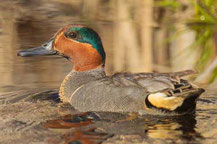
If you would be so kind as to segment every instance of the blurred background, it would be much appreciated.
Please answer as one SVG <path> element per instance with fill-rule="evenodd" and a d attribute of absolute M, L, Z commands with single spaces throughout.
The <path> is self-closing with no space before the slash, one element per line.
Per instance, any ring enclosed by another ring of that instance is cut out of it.
<path fill-rule="evenodd" d="M 61 82 L 66 75 L 72 68 L 65 58 L 53 57 L 37 57 L 25 58 L 17 57 L 16 54 L 20 49 L 26 49 L 40 45 L 53 36 L 59 28 L 68 24 L 85 24 L 95 29 L 101 37 L 107 55 L 106 62 L 106 72 L 109 74 L 126 71 L 135 72 L 170 72 L 188 69 L 195 69 L 199 73 L 191 79 L 198 83 L 208 84 L 214 82 L 217 75 L 217 60 L 216 56 L 217 36 L 216 21 L 217 23 L 217 3 L 213 0 L 36 0 L 8 0 L 6 1 L 1 1 L 0 8 L 0 72 L 1 78 L 0 91 L 7 91 L 27 88 L 37 88 L 41 87 L 52 88 L 58 88 Z"/>

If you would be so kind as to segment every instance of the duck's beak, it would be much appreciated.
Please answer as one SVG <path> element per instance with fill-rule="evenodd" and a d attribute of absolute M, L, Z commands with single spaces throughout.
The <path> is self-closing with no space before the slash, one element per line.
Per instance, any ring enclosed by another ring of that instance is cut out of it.
<path fill-rule="evenodd" d="M 52 47 L 53 43 L 53 39 L 50 40 L 42 45 L 38 47 L 25 50 L 20 51 L 16 54 L 19 56 L 24 57 L 28 57 L 40 55 L 53 55 L 57 54 L 57 51 L 53 50 Z"/>

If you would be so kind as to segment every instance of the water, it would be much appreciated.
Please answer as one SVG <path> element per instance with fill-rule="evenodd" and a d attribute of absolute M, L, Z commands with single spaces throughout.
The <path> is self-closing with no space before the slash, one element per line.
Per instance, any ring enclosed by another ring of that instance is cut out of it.
<path fill-rule="evenodd" d="M 132 20 L 129 19 L 116 19 L 112 17 L 117 9 L 114 1 L 80 1 L 76 0 L 70 1 L 65 1 L 53 0 L 49 1 L 41 0 L 37 1 L 31 0 L 27 1 L 23 0 L 5 1 L 0 3 L 0 73 L 1 77 L 0 90 L 1 97 L 7 96 L 13 104 L 7 106 L 1 105 L 0 111 L 3 112 L 1 120 L 4 124 L 0 124 L 0 128 L 4 129 L 3 125 L 15 126 L 15 122 L 12 123 L 11 116 L 15 119 L 23 119 L 24 122 L 30 125 L 29 119 L 24 119 L 12 111 L 15 109 L 21 113 L 28 113 L 26 107 L 34 111 L 36 106 L 38 111 L 42 111 L 42 113 L 46 113 L 45 109 L 52 109 L 49 118 L 45 116 L 38 116 L 34 122 L 45 123 L 47 119 L 63 119 L 57 115 L 57 104 L 49 105 L 43 101 L 39 107 L 37 103 L 29 104 L 27 103 L 21 106 L 15 102 L 18 100 L 12 98 L 18 95 L 24 96 L 36 93 L 41 89 L 50 90 L 48 89 L 58 88 L 63 79 L 72 68 L 70 64 L 67 60 L 59 57 L 37 57 L 25 58 L 17 57 L 16 54 L 19 50 L 34 47 L 42 44 L 55 34 L 58 29 L 65 25 L 73 23 L 80 23 L 90 25 L 98 31 L 102 38 L 107 55 L 106 70 L 109 74 L 119 70 L 142 71 L 131 64 L 121 63 L 124 67 L 120 68 L 114 57 L 119 54 L 117 49 L 110 49 L 120 45 L 117 40 L 122 38 L 116 33 L 117 27 L 114 26 L 120 23 L 124 23 Z M 69 131 L 62 131 L 61 135 L 63 134 L 67 134 L 67 142 L 73 134 L 85 141 L 87 137 L 91 139 L 90 141 L 110 143 L 208 143 L 213 143 L 217 141 L 217 99 L 216 101 L 217 92 L 216 88 L 217 84 L 214 84 L 208 87 L 207 91 L 199 102 L 196 114 L 195 116 L 174 118 L 162 118 L 144 117 L 130 116 L 126 117 L 122 116 L 111 116 L 108 114 L 106 118 L 93 122 L 94 129 L 98 128 L 98 131 L 104 129 L 104 131 L 98 132 L 94 132 L 88 129 L 83 131 L 71 131 L 72 134 L 68 134 Z M 57 136 L 57 140 L 49 137 L 49 141 L 60 141 Z M 15 121 L 19 127 L 23 123 Z M 54 132 L 53 135 L 60 135 L 58 132 Z M 137 8 L 136 3 L 132 8 Z M 138 62 L 139 59 L 131 61 Z M 26 94 L 26 90 L 31 92 Z M 59 122 L 54 121 L 54 125 Z M 125 58 L 123 61 L 130 60 Z M 68 113 L 64 112 L 64 116 Z M 89 135 L 95 136 L 94 138 Z M 135 22 L 135 26 L 138 24 Z M 0 131 L 0 137 L 2 136 Z"/>

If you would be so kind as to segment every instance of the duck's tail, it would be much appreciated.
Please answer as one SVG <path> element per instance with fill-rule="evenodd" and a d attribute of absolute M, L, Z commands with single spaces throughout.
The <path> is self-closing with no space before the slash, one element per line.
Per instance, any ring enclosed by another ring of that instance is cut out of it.
<path fill-rule="evenodd" d="M 176 89 L 171 90 L 167 90 L 150 94 L 146 99 L 146 101 L 145 101 L 148 108 L 158 109 L 167 112 L 174 112 L 180 114 L 187 114 L 195 112 L 196 104 L 198 98 L 205 90 L 201 88 L 194 87 L 186 81 L 185 80 L 181 80 L 186 82 L 186 85 L 178 86 L 174 88 Z"/>

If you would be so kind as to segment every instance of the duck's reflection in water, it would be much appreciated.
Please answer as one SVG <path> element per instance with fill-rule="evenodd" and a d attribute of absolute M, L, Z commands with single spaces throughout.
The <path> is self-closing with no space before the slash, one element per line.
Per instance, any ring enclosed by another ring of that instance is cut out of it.
<path fill-rule="evenodd" d="M 163 117 L 147 115 L 145 116 L 141 116 L 134 114 L 129 115 L 129 114 L 112 113 L 104 112 L 89 112 L 87 113 L 82 113 L 73 115 L 69 115 L 61 117 L 59 119 L 47 121 L 44 125 L 46 128 L 59 129 L 68 129 L 68 131 L 64 133 L 63 137 L 66 143 L 76 142 L 85 144 L 86 143 L 100 143 L 105 140 L 115 135 L 137 135 L 141 137 L 141 139 L 151 139 L 174 140 L 187 141 L 196 142 L 197 140 L 203 138 L 194 130 L 196 123 L 195 116 L 191 115 L 187 116 L 171 117 Z"/>

